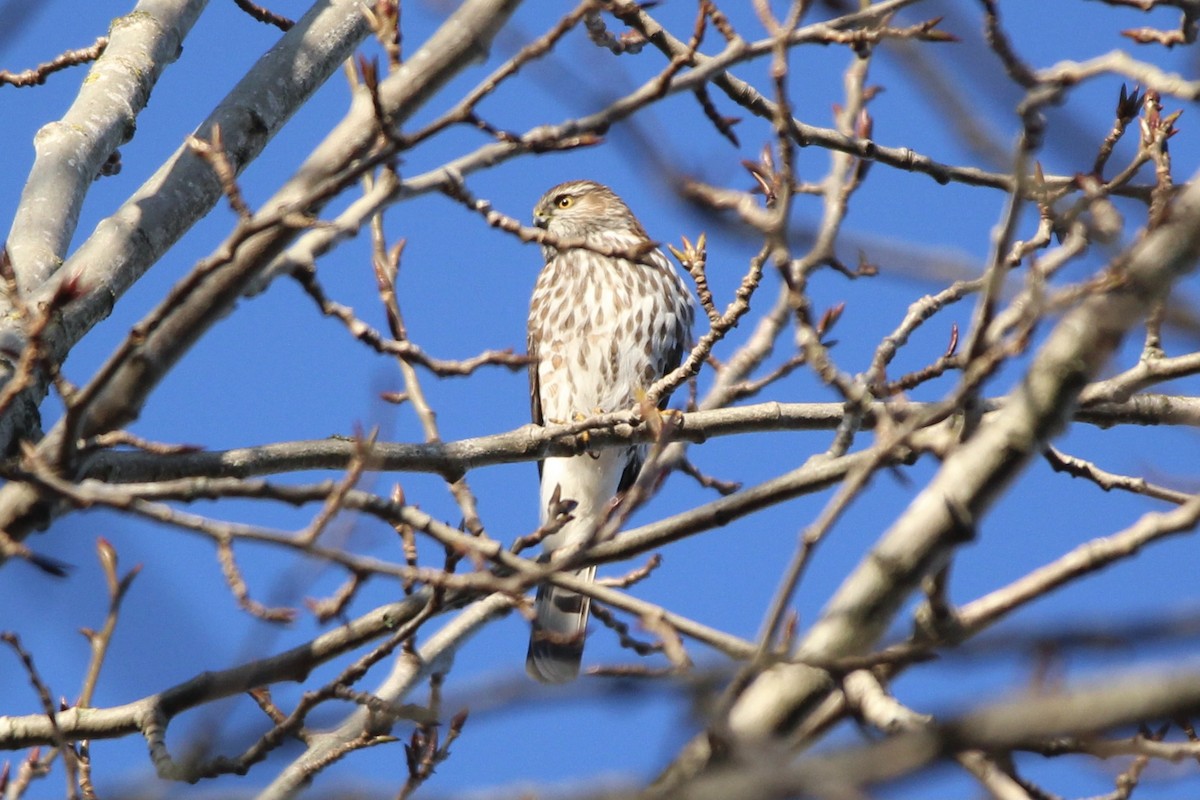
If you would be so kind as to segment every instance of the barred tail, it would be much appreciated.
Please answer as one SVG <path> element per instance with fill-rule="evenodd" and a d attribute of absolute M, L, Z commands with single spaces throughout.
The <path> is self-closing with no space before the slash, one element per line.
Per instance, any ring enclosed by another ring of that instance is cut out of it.
<path fill-rule="evenodd" d="M 535 602 L 536 615 L 528 649 L 526 668 L 530 676 L 544 683 L 566 683 L 576 678 L 580 670 L 590 606 L 590 598 L 562 588 L 545 584 L 539 587 Z M 593 579 L 596 567 L 592 566 L 575 572 L 575 576 L 588 581 Z"/>

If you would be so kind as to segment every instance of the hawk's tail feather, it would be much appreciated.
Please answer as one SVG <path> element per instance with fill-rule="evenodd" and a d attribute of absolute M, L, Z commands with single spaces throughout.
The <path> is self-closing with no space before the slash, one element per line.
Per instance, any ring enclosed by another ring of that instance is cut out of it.
<path fill-rule="evenodd" d="M 538 590 L 535 601 L 535 617 L 527 655 L 526 668 L 530 676 L 544 683 L 566 683 L 576 678 L 580 670 L 587 624 L 590 610 L 590 598 L 553 585 L 543 584 Z M 597 569 L 593 566 L 574 572 L 575 576 L 585 580 L 592 580 Z"/>

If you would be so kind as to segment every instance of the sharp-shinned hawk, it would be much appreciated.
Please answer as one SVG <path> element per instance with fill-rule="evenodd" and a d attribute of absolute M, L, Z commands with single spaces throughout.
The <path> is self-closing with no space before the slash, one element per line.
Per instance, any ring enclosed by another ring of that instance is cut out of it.
<path fill-rule="evenodd" d="M 632 409 L 646 389 L 679 364 L 689 340 L 694 311 L 690 293 L 674 267 L 657 248 L 636 260 L 600 254 L 591 248 L 632 254 L 651 240 L 624 202 L 605 186 L 591 181 L 571 181 L 554 187 L 541 198 L 534 210 L 534 222 L 559 241 L 583 242 L 587 247 L 543 247 L 545 262 L 533 293 L 528 324 L 532 417 L 535 424 L 566 423 L 596 414 Z M 573 502 L 572 520 L 543 541 L 546 560 L 555 549 L 588 541 L 603 521 L 613 502 L 634 483 L 645 455 L 644 445 L 594 450 L 577 456 L 547 458 L 539 465 L 541 521 L 546 522 L 555 499 Z M 527 657 L 527 672 L 539 681 L 557 683 L 573 680 L 579 671 L 589 610 L 589 598 L 551 585 L 542 585 L 537 592 L 536 614 Z M 595 567 L 587 567 L 574 574 L 590 581 Z"/>

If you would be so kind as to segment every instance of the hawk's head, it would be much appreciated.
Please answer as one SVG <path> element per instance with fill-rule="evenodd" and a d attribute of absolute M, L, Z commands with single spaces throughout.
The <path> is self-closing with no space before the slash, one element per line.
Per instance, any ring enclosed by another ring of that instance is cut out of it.
<path fill-rule="evenodd" d="M 585 239 L 595 235 L 618 232 L 634 235 L 644 240 L 648 238 L 643 228 L 623 201 L 607 186 L 589 180 L 579 180 L 563 183 L 551 189 L 539 200 L 534 209 L 534 224 L 563 239 L 576 238 Z"/>

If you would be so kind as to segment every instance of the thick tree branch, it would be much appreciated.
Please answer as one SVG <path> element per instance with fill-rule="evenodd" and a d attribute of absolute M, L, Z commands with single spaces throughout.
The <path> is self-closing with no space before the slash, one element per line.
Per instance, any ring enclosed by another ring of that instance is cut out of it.
<path fill-rule="evenodd" d="M 290 215 L 315 213 L 329 198 L 332 190 L 351 163 L 366 154 L 380 134 L 371 92 L 359 91 L 349 112 L 254 219 L 240 224 L 228 241 L 162 302 L 139 326 L 139 336 L 126 342 L 80 393 L 75 405 L 38 446 L 38 456 L 72 472 L 73 464 L 61 463 L 78 439 L 113 430 L 135 419 L 151 391 L 182 356 L 266 268 L 272 257 L 296 235 L 294 226 L 282 223 Z M 471 0 L 460 7 L 414 56 L 378 86 L 378 100 L 390 116 L 389 124 L 398 125 L 418 110 L 433 92 L 483 52 L 516 5 L 516 0 Z M 0 527 L 15 537 L 44 514 L 37 492 L 27 485 L 10 484 L 0 489 Z M 288 35 L 303 28 L 299 23 Z"/>
<path fill-rule="evenodd" d="M 33 305 L 47 304 L 68 284 L 74 301 L 57 317 L 47 338 L 50 359 L 58 365 L 86 332 L 110 314 L 116 301 L 198 220 L 207 214 L 223 195 L 220 184 L 207 163 L 183 144 L 172 157 L 87 239 L 53 275 L 44 265 L 32 271 L 50 280 L 26 282 Z M 264 147 L 289 118 L 348 57 L 368 31 L 357 0 L 334 0 L 317 4 L 257 62 L 196 130 L 196 135 L 208 140 L 214 127 L 220 126 L 229 162 L 240 172 Z M 51 215 L 20 236 L 40 238 L 47 224 L 59 218 L 39 255 L 28 257 L 41 264 L 48 257 L 60 258 L 74 228 L 74 220 Z M 0 414 L 0 452 L 9 449 L 14 439 L 27 435 L 28 420 L 11 412 Z M 85 153 L 89 161 L 106 159 L 125 129 L 118 126 Z M 10 319 L 0 323 L 0 342 L 21 341 L 22 331 Z M 44 395 L 44 383 L 27 391 L 28 401 L 36 405 Z M 75 175 L 73 180 L 92 180 L 94 171 Z M 193 1 L 186 6 L 195 14 L 205 3 Z M 36 165 L 31 180 L 41 180 L 42 168 Z M 44 178 L 58 186 L 62 178 Z"/>
<path fill-rule="evenodd" d="M 114 20 L 107 48 L 91 68 L 75 100 L 62 119 L 43 126 L 35 137 L 35 162 L 25 183 L 8 238 L 8 247 L 20 293 L 27 296 L 38 289 L 63 264 L 86 195 L 106 159 L 133 136 L 137 119 L 162 73 L 182 52 L 183 42 L 208 0 L 169 1 L 141 0 L 131 13 Z"/>

